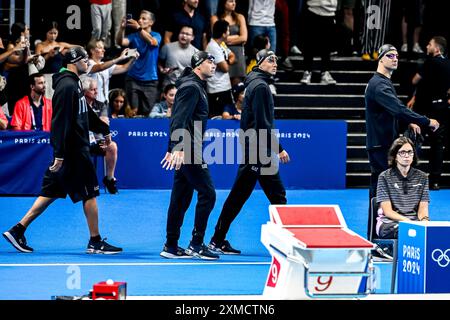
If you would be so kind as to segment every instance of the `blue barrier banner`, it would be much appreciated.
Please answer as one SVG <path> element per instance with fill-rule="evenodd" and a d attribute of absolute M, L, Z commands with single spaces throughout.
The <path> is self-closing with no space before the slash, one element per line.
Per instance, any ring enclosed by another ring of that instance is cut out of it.
<path fill-rule="evenodd" d="M 398 285 L 397 293 L 425 293 L 425 281 L 426 267 L 425 263 L 426 247 L 426 230 L 425 226 L 417 223 L 412 223 L 400 222 L 399 226 L 398 245 L 398 261 L 397 265 Z"/>
<path fill-rule="evenodd" d="M 0 131 L 0 194 L 20 195 L 39 194 L 43 176 L 46 169 L 52 161 L 52 148 L 50 144 L 49 134 L 46 132 L 12 132 Z"/>
<path fill-rule="evenodd" d="M 286 189 L 345 189 L 346 155 L 346 142 L 347 126 L 345 121 L 323 121 L 281 120 L 275 122 L 281 144 L 290 156 L 291 162 L 284 165 L 280 163 L 280 173 Z M 169 138 L 169 119 L 111 119 L 111 132 L 119 150 L 116 171 L 119 189 L 171 189 L 173 181 L 173 171 L 163 170 L 160 163 L 166 152 Z M 49 134 L 45 132 L 18 132 L 0 131 L 0 194 L 11 194 L 22 195 L 39 193 L 44 172 L 52 160 L 52 150 L 49 139 Z M 232 120 L 210 120 L 208 124 L 204 145 L 204 156 L 207 160 L 216 189 L 230 189 L 234 181 L 241 155 L 241 148 L 239 142 L 239 122 Z M 101 182 L 104 166 L 99 162 L 98 173 Z"/>
<path fill-rule="evenodd" d="M 444 221 L 432 221 L 423 223 L 419 222 L 400 222 L 399 230 L 398 253 L 398 293 L 450 293 L 450 222 Z"/>
<path fill-rule="evenodd" d="M 346 155 L 346 142 L 347 126 L 345 121 L 328 121 L 278 120 L 275 125 L 279 132 L 279 138 L 281 143 L 290 156 L 291 162 L 280 166 L 280 173 L 286 189 L 345 189 Z M 173 181 L 173 172 L 162 169 L 160 163 L 166 152 L 169 138 L 169 121 L 164 119 L 111 119 L 111 129 L 113 133 L 113 140 L 117 142 L 119 150 L 119 156 L 116 173 L 119 188 L 156 189 L 170 189 Z M 239 122 L 231 120 L 209 120 L 205 139 L 204 156 L 208 157 L 214 161 L 213 165 L 207 160 L 216 189 L 230 189 L 233 184 L 241 154 L 238 135 Z"/>
<path fill-rule="evenodd" d="M 428 228 L 427 237 L 427 255 L 426 260 L 427 272 L 426 289 L 427 293 L 450 293 L 450 225 L 448 222 Z"/>

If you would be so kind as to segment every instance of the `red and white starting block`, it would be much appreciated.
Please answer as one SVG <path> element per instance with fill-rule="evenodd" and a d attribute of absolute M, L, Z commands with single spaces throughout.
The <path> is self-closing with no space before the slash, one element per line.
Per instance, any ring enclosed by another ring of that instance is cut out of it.
<path fill-rule="evenodd" d="M 269 205 L 270 221 L 262 226 L 261 235 L 261 240 L 272 256 L 272 262 L 267 279 L 263 295 L 269 299 L 297 299 L 320 298 L 349 298 L 364 297 L 372 291 L 373 269 L 370 252 L 375 245 L 348 229 L 341 211 L 338 205 Z"/>

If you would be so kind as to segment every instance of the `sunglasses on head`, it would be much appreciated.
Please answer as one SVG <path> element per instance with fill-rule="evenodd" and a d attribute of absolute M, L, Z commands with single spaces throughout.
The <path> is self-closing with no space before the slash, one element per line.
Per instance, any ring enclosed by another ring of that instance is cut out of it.
<path fill-rule="evenodd" d="M 398 59 L 399 57 L 399 55 L 397 54 L 389 53 L 384 56 L 388 57 L 390 59 L 394 59 L 394 58 Z"/>

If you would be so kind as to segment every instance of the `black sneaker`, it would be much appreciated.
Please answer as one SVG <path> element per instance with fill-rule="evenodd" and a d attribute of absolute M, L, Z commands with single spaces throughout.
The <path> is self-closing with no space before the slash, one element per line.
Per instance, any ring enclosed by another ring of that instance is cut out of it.
<path fill-rule="evenodd" d="M 103 239 L 97 242 L 89 241 L 86 253 L 91 254 L 116 254 L 122 252 L 122 248 L 116 247 L 111 245 L 106 242 L 106 238 Z"/>
<path fill-rule="evenodd" d="M 198 245 L 194 245 L 193 246 L 192 241 L 186 251 L 187 254 L 197 258 L 209 260 L 214 260 L 219 259 L 219 255 L 214 253 L 210 251 L 206 245 L 202 243 L 203 244 Z"/>
<path fill-rule="evenodd" d="M 237 255 L 241 253 L 241 251 L 233 248 L 229 242 L 230 241 L 224 240 L 221 244 L 220 246 L 215 244 L 212 240 L 209 244 L 208 247 L 210 250 L 211 251 L 217 254 L 233 255 Z"/>
<path fill-rule="evenodd" d="M 103 179 L 103 183 L 110 194 L 114 194 L 118 193 L 118 190 L 116 185 L 117 181 L 115 178 L 109 179 L 105 176 Z"/>
<path fill-rule="evenodd" d="M 192 258 L 192 256 L 187 254 L 185 249 L 184 249 L 180 247 L 173 248 L 175 247 L 168 247 L 166 244 L 160 254 L 160 256 L 161 256 L 168 259 L 188 259 Z"/>
<path fill-rule="evenodd" d="M 18 251 L 26 253 L 30 253 L 34 251 L 31 247 L 27 246 L 27 242 L 25 237 L 23 233 L 21 233 L 17 232 L 14 228 L 11 228 L 11 229 L 3 233 L 4 238 L 15 247 Z"/>

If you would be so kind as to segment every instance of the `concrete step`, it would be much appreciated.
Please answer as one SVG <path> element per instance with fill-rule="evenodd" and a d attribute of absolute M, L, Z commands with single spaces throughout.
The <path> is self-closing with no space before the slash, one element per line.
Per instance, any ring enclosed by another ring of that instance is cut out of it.
<path fill-rule="evenodd" d="M 363 107 L 361 108 L 349 107 L 340 107 L 332 108 L 328 107 L 308 106 L 297 107 L 295 106 L 279 106 L 275 108 L 275 117 L 278 119 L 326 119 L 324 120 L 337 119 L 343 120 L 352 119 L 363 119 L 365 111 Z M 329 110 L 332 109 L 332 112 Z"/>
<path fill-rule="evenodd" d="M 344 70 L 334 70 L 334 69 L 329 72 L 335 80 L 339 83 L 367 83 L 373 75 L 375 71 L 360 71 L 356 69 Z M 276 76 L 277 82 L 284 82 L 299 83 L 303 75 L 303 70 L 287 71 L 282 70 L 278 71 Z M 320 83 L 320 72 L 312 72 L 312 81 L 311 85 L 318 84 Z M 396 73 L 394 73 L 392 79 L 393 83 L 400 83 L 399 80 L 400 80 Z"/>
<path fill-rule="evenodd" d="M 368 83 L 338 83 L 335 85 L 328 85 L 317 83 L 312 84 L 308 85 L 304 85 L 298 82 L 276 82 L 275 85 L 277 89 L 277 94 L 316 94 L 325 95 L 330 94 L 334 95 L 339 94 L 344 94 L 346 95 L 351 94 L 364 95 L 365 89 Z M 399 84 L 395 84 L 396 91 L 400 94 L 400 88 Z"/>

